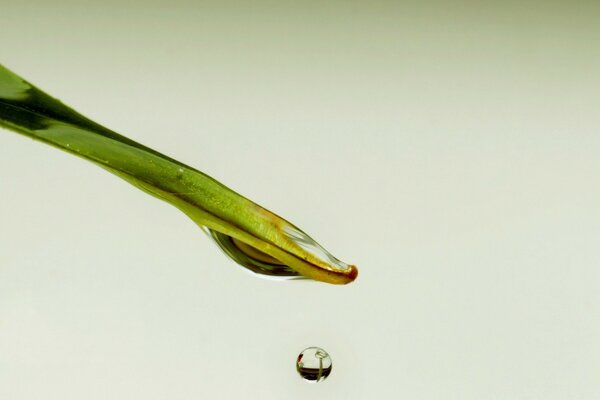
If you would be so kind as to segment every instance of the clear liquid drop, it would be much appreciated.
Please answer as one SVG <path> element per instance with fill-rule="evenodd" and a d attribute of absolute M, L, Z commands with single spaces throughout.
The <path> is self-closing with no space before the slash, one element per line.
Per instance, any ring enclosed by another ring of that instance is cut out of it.
<path fill-rule="evenodd" d="M 305 349 L 298 355 L 296 363 L 296 369 L 302 378 L 307 381 L 316 383 L 325 380 L 330 375 L 332 368 L 332 359 L 326 351 L 318 347 L 310 347 Z"/>

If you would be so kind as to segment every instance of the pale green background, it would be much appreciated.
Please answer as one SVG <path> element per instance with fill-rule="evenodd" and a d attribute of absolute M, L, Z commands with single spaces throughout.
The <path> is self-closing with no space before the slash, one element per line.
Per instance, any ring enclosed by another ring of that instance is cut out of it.
<path fill-rule="evenodd" d="M 360 267 L 358 282 L 341 288 L 309 282 L 279 283 L 254 278 L 227 260 L 193 223 L 172 207 L 151 198 L 91 164 L 8 131 L 0 131 L 0 400 L 74 399 L 600 399 L 600 8 L 597 2 L 435 2 L 296 2 L 250 3 L 66 2 L 0 0 L 0 62 L 96 121 L 204 171 L 302 227 L 337 256 Z M 296 353 L 310 345 L 322 346 L 333 356 L 334 372 L 324 384 L 306 385 L 293 370 Z"/>

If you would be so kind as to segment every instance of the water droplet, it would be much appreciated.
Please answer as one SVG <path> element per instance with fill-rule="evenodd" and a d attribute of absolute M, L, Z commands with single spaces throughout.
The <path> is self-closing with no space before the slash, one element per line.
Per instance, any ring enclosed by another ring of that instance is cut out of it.
<path fill-rule="evenodd" d="M 310 347 L 305 349 L 298 355 L 296 363 L 296 369 L 303 379 L 312 382 L 319 382 L 325 380 L 330 375 L 332 368 L 332 359 L 326 351 L 318 347 Z"/>

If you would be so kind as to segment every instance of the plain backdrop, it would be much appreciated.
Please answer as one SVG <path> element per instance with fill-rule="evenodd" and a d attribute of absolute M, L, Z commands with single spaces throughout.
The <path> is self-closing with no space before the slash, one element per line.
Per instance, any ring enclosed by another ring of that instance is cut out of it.
<path fill-rule="evenodd" d="M 341 2 L 62 2 L 1 0 L 0 63 L 97 122 L 197 168 L 300 226 L 341 260 L 360 266 L 358 281 L 342 288 L 313 282 L 275 282 L 253 277 L 227 259 L 190 220 L 171 206 L 150 197 L 90 163 L 8 131 L 0 130 L 0 398 L 8 400 L 67 399 L 545 399 L 600 399 L 600 47 L 599 2 Z M 293 365 L 298 352 L 307 346 L 323 346 L 333 357 L 333 372 L 327 381 L 313 386 L 301 381 Z"/>

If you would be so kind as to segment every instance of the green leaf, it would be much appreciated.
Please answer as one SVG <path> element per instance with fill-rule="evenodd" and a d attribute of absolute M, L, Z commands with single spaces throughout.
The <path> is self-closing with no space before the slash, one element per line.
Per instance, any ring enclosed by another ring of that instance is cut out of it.
<path fill-rule="evenodd" d="M 177 207 L 208 233 L 227 255 L 239 264 L 259 274 L 287 278 L 308 278 L 334 284 L 347 284 L 357 277 L 356 267 L 343 263 L 333 256 L 296 226 L 233 191 L 214 179 L 197 170 L 110 130 L 88 119 L 35 87 L 7 69 L 0 65 L 0 125 L 17 132 L 93 162 L 144 191 Z"/>

